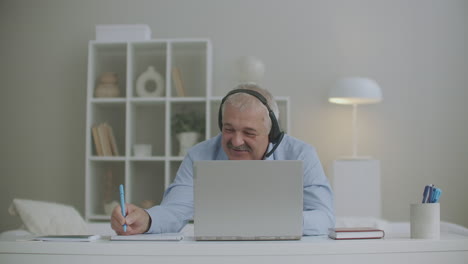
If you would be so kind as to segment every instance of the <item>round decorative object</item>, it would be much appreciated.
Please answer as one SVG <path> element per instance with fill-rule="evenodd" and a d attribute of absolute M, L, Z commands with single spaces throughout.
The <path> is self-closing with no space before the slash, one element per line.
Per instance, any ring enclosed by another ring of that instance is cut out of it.
<path fill-rule="evenodd" d="M 120 95 L 120 91 L 117 82 L 118 82 L 116 73 L 110 72 L 105 72 L 100 75 L 99 79 L 99 83 L 96 88 L 95 91 L 95 97 L 119 97 Z"/>
<path fill-rule="evenodd" d="M 120 93 L 120 90 L 119 90 L 117 85 L 115 84 L 99 84 L 96 89 L 95 92 L 95 97 L 119 97 Z"/>
<path fill-rule="evenodd" d="M 100 77 L 99 79 L 100 83 L 111 83 L 116 84 L 117 82 L 117 77 L 116 73 L 112 72 L 104 72 Z"/>
<path fill-rule="evenodd" d="M 241 57 L 238 61 L 239 77 L 239 81 L 242 83 L 259 83 L 262 79 L 264 75 L 265 71 L 265 66 L 263 62 L 259 59 L 255 57 L 251 56 L 243 56 L 245 57 Z"/>
<path fill-rule="evenodd" d="M 141 97 L 160 97 L 164 95 L 165 86 L 164 79 L 161 74 L 156 71 L 153 66 L 149 66 L 147 70 L 140 75 L 137 79 L 136 86 L 136 94 Z"/>

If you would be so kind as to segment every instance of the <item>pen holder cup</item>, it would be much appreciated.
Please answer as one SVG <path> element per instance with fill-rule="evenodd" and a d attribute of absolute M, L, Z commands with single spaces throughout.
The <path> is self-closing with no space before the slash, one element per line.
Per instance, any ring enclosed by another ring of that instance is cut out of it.
<path fill-rule="evenodd" d="M 440 203 L 421 203 L 419 204 L 410 204 L 410 219 L 411 239 L 440 239 Z"/>

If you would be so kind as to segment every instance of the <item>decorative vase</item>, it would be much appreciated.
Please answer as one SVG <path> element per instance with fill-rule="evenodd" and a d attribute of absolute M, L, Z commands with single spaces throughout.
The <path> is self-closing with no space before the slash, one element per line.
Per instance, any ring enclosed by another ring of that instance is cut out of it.
<path fill-rule="evenodd" d="M 120 96 L 120 92 L 117 82 L 118 84 L 117 76 L 115 73 L 111 72 L 105 72 L 100 76 L 99 81 L 99 83 L 96 88 L 95 91 L 95 97 L 118 97 Z"/>
<path fill-rule="evenodd" d="M 176 135 L 176 136 L 179 142 L 179 156 L 184 156 L 187 154 L 187 150 L 198 142 L 198 139 L 200 134 L 196 132 L 182 132 Z"/>
<path fill-rule="evenodd" d="M 148 66 L 147 70 L 140 75 L 137 79 L 136 86 L 136 94 L 140 97 L 159 97 L 163 96 L 165 88 L 164 77 L 158 72 L 157 72 L 153 66 Z"/>

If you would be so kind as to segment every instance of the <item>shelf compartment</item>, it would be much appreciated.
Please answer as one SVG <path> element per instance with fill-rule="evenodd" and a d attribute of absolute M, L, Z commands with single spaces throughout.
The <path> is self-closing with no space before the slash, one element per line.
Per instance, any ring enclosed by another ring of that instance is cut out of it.
<path fill-rule="evenodd" d="M 207 47 L 208 43 L 205 41 L 198 42 L 181 42 L 171 43 L 172 53 L 171 60 L 172 68 L 176 67 L 180 70 L 182 82 L 183 81 L 185 93 L 187 97 L 204 97 L 208 95 L 206 94 L 207 88 Z M 175 97 L 177 96 L 177 92 L 174 83 L 171 81 L 171 94 Z"/>
<path fill-rule="evenodd" d="M 120 97 L 126 97 L 126 79 L 127 57 L 127 47 L 126 43 L 95 43 L 90 45 L 93 55 L 90 59 L 89 79 L 93 82 L 90 88 L 91 90 L 92 97 L 94 97 L 94 91 L 99 83 L 99 79 L 101 75 L 106 72 L 112 72 L 116 74 L 117 78 L 117 84 L 119 88 L 120 92 Z"/>
<path fill-rule="evenodd" d="M 104 208 L 105 204 L 110 204 L 113 202 L 114 205 L 119 203 L 120 196 L 119 195 L 119 185 L 124 183 L 125 177 L 125 162 L 121 161 L 91 161 L 90 174 L 90 200 L 91 204 L 90 213 L 92 215 L 107 215 Z M 112 205 L 109 209 L 108 214 L 112 209 Z"/>
<path fill-rule="evenodd" d="M 285 98 L 277 98 L 276 101 L 278 106 L 279 112 L 279 120 L 278 118 L 279 125 L 282 131 L 287 132 L 285 133 L 290 133 L 290 131 L 288 131 L 288 127 L 290 127 L 291 126 L 287 123 L 290 121 L 289 114 L 289 98 L 287 97 L 283 97 Z"/>
<path fill-rule="evenodd" d="M 129 180 L 130 181 L 128 186 L 131 186 L 131 190 L 128 198 L 130 202 L 138 206 L 146 208 L 149 205 L 159 205 L 161 202 L 165 188 L 164 165 L 164 161 L 130 161 L 130 172 L 132 176 Z"/>
<path fill-rule="evenodd" d="M 164 87 L 164 91 L 163 96 L 167 95 L 166 82 L 167 45 L 166 42 L 157 42 L 149 41 L 151 42 L 134 43 L 130 45 L 131 63 L 132 67 L 130 72 L 131 76 L 131 84 L 128 86 L 131 90 L 130 94 L 134 97 L 139 97 L 136 93 L 136 84 L 138 79 L 140 75 L 147 71 L 148 67 L 152 66 L 156 72 L 158 72 L 163 78 Z M 148 81 L 147 86 L 149 90 L 156 89 L 156 85 L 153 81 Z"/>
<path fill-rule="evenodd" d="M 125 125 L 126 107 L 124 102 L 114 102 L 112 103 L 102 102 L 91 104 L 92 113 L 91 120 L 91 128 L 98 125 L 103 123 L 107 123 L 112 129 L 119 154 L 119 156 L 125 156 Z M 92 131 L 88 131 L 91 133 L 92 155 L 97 157 L 94 140 L 92 135 Z"/>
<path fill-rule="evenodd" d="M 221 99 L 217 100 L 211 100 L 210 103 L 210 108 L 211 110 L 209 114 L 210 122 L 211 126 L 210 127 L 209 133 L 206 135 L 210 138 L 213 137 L 217 135 L 221 132 L 219 128 L 218 122 L 219 116 L 218 118 L 219 112 L 219 108 L 221 103 Z"/>
<path fill-rule="evenodd" d="M 195 102 L 170 102 L 171 115 L 170 130 L 171 140 L 170 138 L 171 146 L 169 156 L 179 156 L 180 145 L 177 139 L 177 131 L 174 125 L 176 121 L 174 117 L 181 114 L 186 115 L 195 115 L 202 120 L 197 124 L 202 131 L 201 132 L 197 141 L 200 142 L 204 140 L 206 133 L 205 134 L 206 122 L 205 118 L 206 116 L 206 101 L 197 101 Z"/>
<path fill-rule="evenodd" d="M 156 101 L 154 102 L 135 102 L 131 103 L 130 136 L 130 156 L 134 157 L 133 148 L 133 144 L 150 144 L 152 147 L 152 156 L 164 156 L 165 154 L 165 102 Z"/>

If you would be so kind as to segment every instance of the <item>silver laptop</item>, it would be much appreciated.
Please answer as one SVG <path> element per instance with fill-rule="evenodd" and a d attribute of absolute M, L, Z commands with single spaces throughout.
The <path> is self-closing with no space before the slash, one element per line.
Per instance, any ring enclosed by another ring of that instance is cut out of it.
<path fill-rule="evenodd" d="M 196 240 L 296 240 L 302 238 L 303 182 L 303 174 L 302 161 L 194 161 L 194 232 Z"/>

